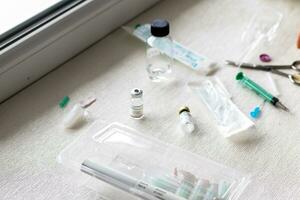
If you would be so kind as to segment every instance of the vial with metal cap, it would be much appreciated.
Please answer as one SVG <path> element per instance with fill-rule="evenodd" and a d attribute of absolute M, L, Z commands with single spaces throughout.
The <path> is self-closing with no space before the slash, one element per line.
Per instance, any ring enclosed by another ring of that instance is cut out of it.
<path fill-rule="evenodd" d="M 144 114 L 143 113 L 143 90 L 136 88 L 134 88 L 131 92 L 131 109 L 130 114 L 132 118 L 139 119 L 143 118 Z"/>
<path fill-rule="evenodd" d="M 180 108 L 179 112 L 180 122 L 181 127 L 184 132 L 188 133 L 192 133 L 194 131 L 195 127 L 195 125 L 194 125 L 192 117 L 190 113 L 190 109 L 186 106 L 185 106 L 181 108 Z"/>

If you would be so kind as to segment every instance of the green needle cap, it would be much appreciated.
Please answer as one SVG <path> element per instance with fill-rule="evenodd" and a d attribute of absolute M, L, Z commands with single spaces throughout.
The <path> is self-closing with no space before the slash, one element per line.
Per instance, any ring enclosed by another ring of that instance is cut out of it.
<path fill-rule="evenodd" d="M 65 108 L 68 103 L 70 100 L 71 99 L 67 96 L 64 96 L 63 98 L 59 103 L 60 108 Z"/>

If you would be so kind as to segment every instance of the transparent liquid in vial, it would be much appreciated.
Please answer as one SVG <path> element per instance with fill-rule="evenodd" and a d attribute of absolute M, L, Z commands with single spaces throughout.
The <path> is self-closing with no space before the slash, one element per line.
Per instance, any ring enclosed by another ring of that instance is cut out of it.
<path fill-rule="evenodd" d="M 193 123 L 191 114 L 188 112 L 183 112 L 180 114 L 180 118 L 181 126 L 182 130 L 187 133 L 192 133 L 194 131 L 195 127 L 194 123 Z"/>
<path fill-rule="evenodd" d="M 161 81 L 170 79 L 171 69 L 173 62 L 173 52 L 172 41 L 170 37 L 169 36 L 163 37 L 157 37 L 151 36 L 148 40 L 149 45 L 146 52 L 147 56 L 147 66 L 146 68 L 150 79 L 155 82 L 159 82 Z"/>
<path fill-rule="evenodd" d="M 132 99 L 131 112 L 131 117 L 138 119 L 143 118 L 144 114 L 143 113 L 143 104 L 142 99 L 138 98 L 134 98 Z"/>

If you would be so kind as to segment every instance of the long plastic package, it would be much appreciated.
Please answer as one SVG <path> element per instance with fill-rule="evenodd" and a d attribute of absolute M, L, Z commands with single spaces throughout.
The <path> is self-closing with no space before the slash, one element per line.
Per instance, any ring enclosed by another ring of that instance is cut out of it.
<path fill-rule="evenodd" d="M 279 50 L 274 51 L 272 45 L 275 42 L 274 39 L 277 33 L 279 27 L 282 21 L 283 15 L 278 11 L 273 9 L 267 8 L 263 8 L 260 10 L 256 11 L 256 14 L 252 16 L 243 33 L 241 37 L 241 42 L 245 47 L 243 51 L 242 57 L 240 58 L 242 62 L 251 60 L 251 57 L 255 56 L 254 60 L 258 60 L 257 59 L 256 51 L 263 52 L 267 52 L 273 56 L 279 57 L 278 53 L 274 53 Z"/>
<path fill-rule="evenodd" d="M 174 40 L 173 41 L 173 47 L 172 51 L 165 48 L 164 49 L 164 44 L 158 44 L 161 46 L 155 46 L 168 56 L 172 56 L 173 58 L 194 70 L 204 74 L 209 75 L 214 72 L 218 69 L 218 64 L 205 56 L 199 54 L 185 47 L 179 43 Z M 135 28 L 127 27 L 128 26 L 123 27 L 127 32 L 136 37 L 142 41 L 146 43 L 148 39 L 151 35 L 150 28 L 150 24 L 140 24 L 135 26 Z M 168 52 L 172 52 L 172 55 L 168 55 L 171 54 Z"/>
<path fill-rule="evenodd" d="M 58 162 L 79 175 L 75 179 L 85 185 L 98 192 L 106 199 L 120 199 L 125 200 L 133 199 L 133 195 L 140 199 L 163 200 L 239 200 L 244 191 L 251 182 L 250 176 L 212 161 L 183 150 L 171 145 L 162 142 L 154 138 L 146 136 L 124 125 L 118 123 L 114 123 L 107 125 L 95 123 L 88 132 L 82 136 L 63 150 L 58 157 Z"/>

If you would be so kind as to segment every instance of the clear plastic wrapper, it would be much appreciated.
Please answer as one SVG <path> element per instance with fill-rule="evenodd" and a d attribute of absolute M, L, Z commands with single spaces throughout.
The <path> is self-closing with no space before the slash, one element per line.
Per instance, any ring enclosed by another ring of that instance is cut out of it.
<path fill-rule="evenodd" d="M 105 126 L 104 124 L 95 122 L 86 135 L 82 136 L 63 150 L 58 157 L 58 162 L 77 174 L 74 179 L 102 194 L 105 199 L 119 199 L 122 194 L 122 200 L 131 199 L 133 195 L 141 199 L 164 200 L 197 200 L 201 199 L 210 200 L 216 199 L 229 200 L 239 200 L 241 195 L 251 182 L 250 176 L 233 169 L 224 166 L 173 146 L 163 143 L 156 139 L 143 135 L 128 127 L 118 123 L 114 123 Z M 121 191 L 125 191 L 124 195 Z"/>
<path fill-rule="evenodd" d="M 276 10 L 270 8 L 262 7 L 261 9 L 257 10 L 248 23 L 242 34 L 240 43 L 243 48 L 242 53 L 239 57 L 236 58 L 238 68 L 237 71 L 241 71 L 245 70 L 247 74 L 267 91 L 274 96 L 278 97 L 280 93 L 278 89 L 279 88 L 276 81 L 277 75 L 276 70 L 270 70 L 270 73 L 267 73 L 263 70 L 258 70 L 258 65 L 270 65 L 283 64 L 278 62 L 284 54 L 284 50 L 279 48 L 274 48 L 274 46 L 281 46 L 283 42 L 287 42 L 287 40 L 276 36 L 281 31 L 279 28 L 281 24 L 283 17 L 282 13 Z M 260 115 L 260 114 L 256 116 L 256 112 L 255 109 L 259 109 L 261 113 L 261 106 L 257 106 L 265 103 L 263 99 L 251 107 L 255 107 L 253 110 L 249 110 L 249 115 L 255 119 L 257 119 Z M 242 88 L 238 88 L 232 93 L 236 94 Z M 247 70 L 244 65 L 253 66 L 253 68 L 249 67 Z M 273 77 L 269 74 L 274 73 Z M 255 76 L 250 75 L 253 73 Z M 285 71 L 281 71 L 280 73 Z"/>
<path fill-rule="evenodd" d="M 279 11 L 272 9 L 263 7 L 254 14 L 251 18 L 242 34 L 241 39 L 241 45 L 243 46 L 243 50 L 238 61 L 243 62 L 252 62 L 256 63 L 259 62 L 259 55 L 267 53 L 272 57 L 280 57 L 280 51 L 276 50 L 272 47 L 273 43 L 279 42 L 281 41 L 274 41 L 279 27 L 282 21 L 283 15 Z"/>
<path fill-rule="evenodd" d="M 232 102 L 228 93 L 224 88 L 223 84 L 220 84 L 220 81 L 216 81 L 212 79 L 208 79 L 198 82 L 189 82 L 188 85 L 191 90 L 196 96 L 200 98 L 207 107 L 214 117 L 216 121 L 218 129 L 223 136 L 227 138 L 240 141 L 250 139 L 254 136 L 253 132 L 255 127 L 253 122 L 245 116 L 233 102 Z"/>
<path fill-rule="evenodd" d="M 158 43 L 152 43 L 152 45 L 156 45 L 155 47 L 157 48 L 168 56 L 170 56 L 187 66 L 188 66 L 194 70 L 201 72 L 204 74 L 209 75 L 216 71 L 218 67 L 216 62 L 213 61 L 209 59 L 205 56 L 199 54 L 185 47 L 179 43 L 174 40 L 173 41 L 173 47 L 171 52 L 171 50 L 167 48 L 170 44 Z M 148 39 L 151 35 L 150 28 L 150 24 L 142 24 L 140 25 L 136 25 L 135 28 L 127 27 L 123 27 L 126 31 L 139 39 L 144 42 L 147 43 Z"/>

